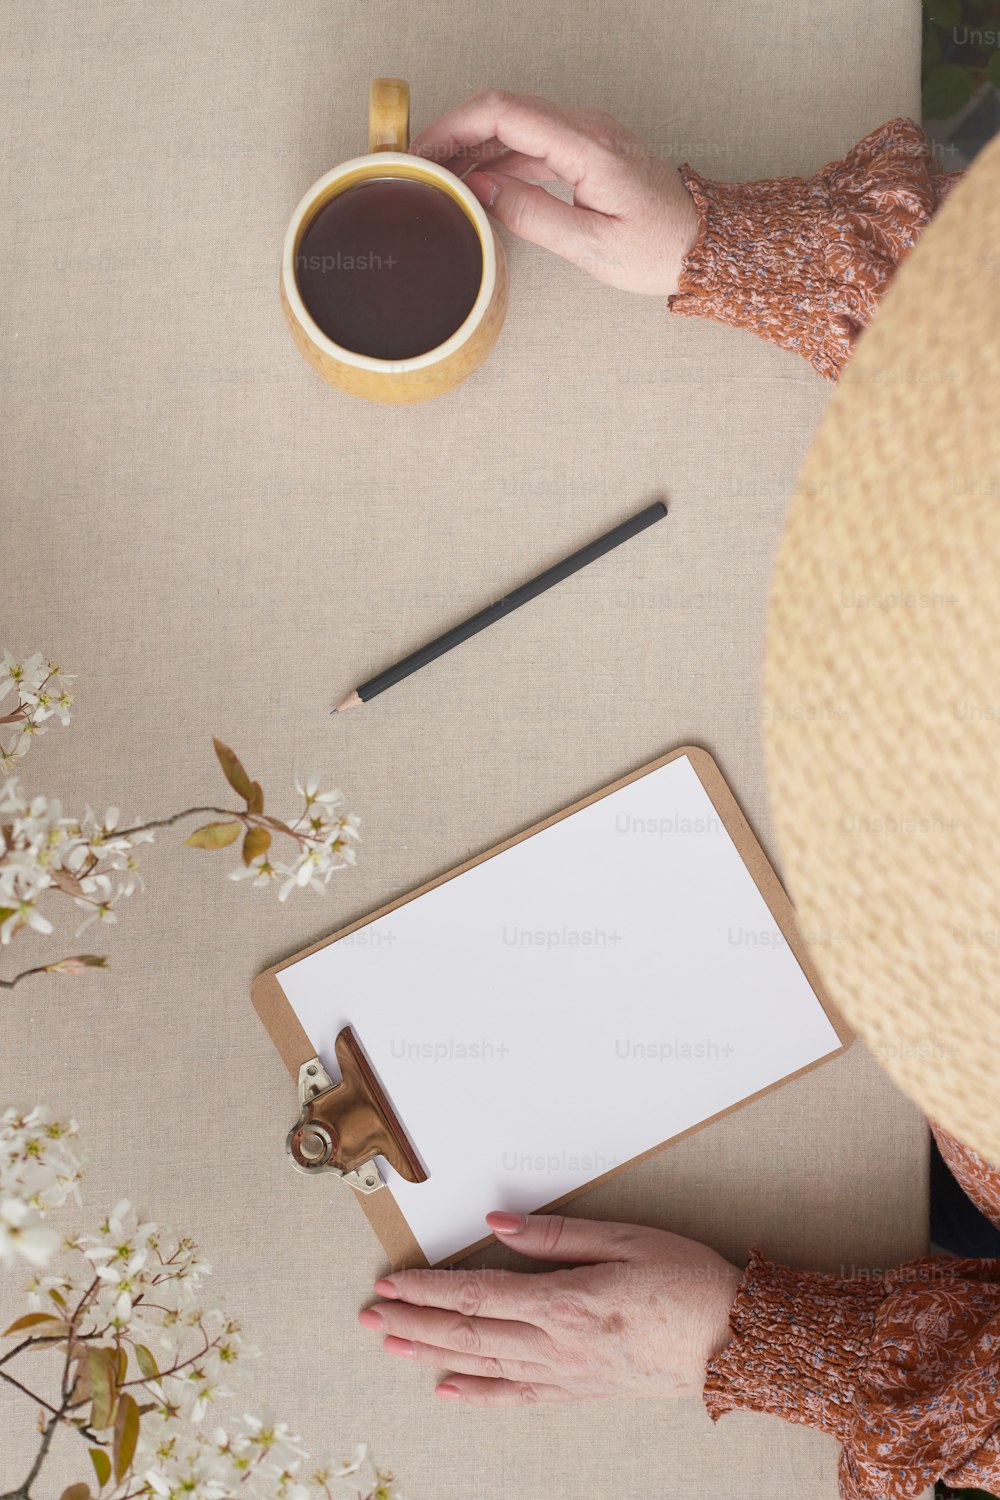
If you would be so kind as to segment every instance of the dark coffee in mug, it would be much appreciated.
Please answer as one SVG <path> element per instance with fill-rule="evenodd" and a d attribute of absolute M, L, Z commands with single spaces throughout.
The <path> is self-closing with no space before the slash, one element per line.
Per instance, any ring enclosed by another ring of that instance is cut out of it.
<path fill-rule="evenodd" d="M 302 235 L 295 258 L 295 278 L 305 307 L 322 332 L 339 346 L 358 354 L 389 360 L 408 359 L 439 347 L 461 326 L 476 301 L 482 280 L 483 262 L 479 234 L 464 209 L 446 192 L 416 179 L 386 177 L 366 180 L 338 193 L 317 211 Z"/>

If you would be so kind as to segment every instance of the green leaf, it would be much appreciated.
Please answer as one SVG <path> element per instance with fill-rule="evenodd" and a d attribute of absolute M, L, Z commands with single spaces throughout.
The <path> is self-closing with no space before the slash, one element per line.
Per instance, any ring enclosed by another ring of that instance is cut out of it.
<path fill-rule="evenodd" d="M 8 1327 L 1 1336 L 5 1337 L 32 1328 L 36 1329 L 41 1337 L 56 1337 L 64 1335 L 69 1331 L 69 1326 L 66 1321 L 46 1313 L 31 1313 L 19 1318 Z M 52 1325 L 45 1328 L 41 1325 Z"/>
<path fill-rule="evenodd" d="M 111 1461 L 108 1455 L 103 1449 L 91 1448 L 89 1452 L 96 1475 L 99 1487 L 103 1488 L 111 1477 L 112 1469 Z"/>
<path fill-rule="evenodd" d="M 93 1395 L 92 1400 L 91 1426 L 97 1431 L 106 1430 L 111 1424 L 115 1406 L 116 1392 L 115 1372 L 117 1368 L 117 1362 L 113 1351 L 91 1349 L 87 1357 L 89 1378 Z"/>
<path fill-rule="evenodd" d="M 244 865 L 249 866 L 253 860 L 266 853 L 270 847 L 272 841 L 270 832 L 263 827 L 255 826 L 248 830 L 243 843 L 242 858 Z"/>
<path fill-rule="evenodd" d="M 213 745 L 223 771 L 230 785 L 249 803 L 254 799 L 254 786 L 236 754 L 218 738 L 213 738 Z"/>
<path fill-rule="evenodd" d="M 969 100 L 972 90 L 972 78 L 969 70 L 956 63 L 945 63 L 936 64 L 928 72 L 924 81 L 922 97 L 922 111 L 925 118 L 937 120 L 947 118 L 958 112 Z"/>
<path fill-rule="evenodd" d="M 114 1444 L 115 1477 L 119 1483 L 129 1471 L 134 1457 L 140 1426 L 140 1417 L 137 1404 L 129 1394 L 123 1393 L 120 1398 L 115 1425 Z"/>
<path fill-rule="evenodd" d="M 160 1374 L 155 1358 L 149 1349 L 143 1345 L 135 1345 L 135 1351 L 136 1357 L 141 1373 L 146 1380 L 159 1380 Z"/>
<path fill-rule="evenodd" d="M 84 1483 L 78 1483 L 70 1486 L 63 1491 L 60 1500 L 92 1500 L 92 1493 L 89 1486 Z"/>
<path fill-rule="evenodd" d="M 68 1312 L 68 1305 L 63 1295 L 57 1289 L 51 1288 L 48 1294 L 53 1302 L 64 1310 Z"/>
<path fill-rule="evenodd" d="M 253 813 L 260 814 L 264 812 L 264 795 L 263 790 L 259 782 L 252 782 L 253 794 L 248 803 L 248 810 Z"/>
<path fill-rule="evenodd" d="M 216 850 L 233 844 L 239 837 L 242 827 L 241 823 L 235 822 L 215 822 L 207 824 L 196 830 L 185 840 L 186 845 L 208 850 Z"/>

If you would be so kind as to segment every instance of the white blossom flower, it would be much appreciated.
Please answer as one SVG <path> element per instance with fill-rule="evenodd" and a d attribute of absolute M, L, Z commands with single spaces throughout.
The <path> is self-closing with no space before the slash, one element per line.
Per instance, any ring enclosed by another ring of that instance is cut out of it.
<path fill-rule="evenodd" d="M 19 695 L 32 696 L 49 674 L 42 653 L 35 653 L 22 663 L 18 663 L 7 649 L 4 649 L 2 662 L 0 662 L 0 678 L 9 678 L 18 691 Z"/>
<path fill-rule="evenodd" d="M 120 815 L 113 807 L 99 821 L 89 808 L 80 821 L 64 816 L 61 802 L 39 795 L 27 801 L 16 778 L 9 778 L 0 789 L 0 813 L 6 822 L 6 833 L 0 836 L 0 903 L 7 911 L 0 928 L 0 943 L 7 944 L 21 927 L 31 927 L 48 935 L 53 929 L 50 920 L 37 909 L 37 899 L 54 886 L 74 895 L 74 900 L 88 913 L 80 932 L 93 921 L 116 922 L 116 904 L 144 887 L 133 851 L 135 845 L 151 840 L 152 830 L 141 830 L 128 836 L 113 832 Z"/>
<path fill-rule="evenodd" d="M 0 767 L 8 769 L 27 752 L 33 738 L 45 732 L 43 726 L 46 720 L 55 717 L 64 725 L 69 723 L 72 695 L 65 686 L 67 679 L 56 663 L 47 662 L 39 652 L 19 663 L 8 650 L 4 650 L 0 666 L 0 701 L 8 699 L 12 691 L 17 693 L 17 707 L 12 710 L 9 701 L 4 706 L 4 718 L 12 718 L 9 726 L 0 726 L 7 732 L 4 743 L 0 743 Z"/>
<path fill-rule="evenodd" d="M 50 919 L 38 904 L 54 889 L 71 896 L 83 915 L 75 934 L 79 937 L 94 923 L 110 925 L 119 921 L 119 903 L 146 888 L 134 851 L 155 838 L 154 830 L 140 825 L 122 833 L 120 808 L 111 805 L 101 817 L 89 806 L 78 820 L 65 815 L 60 801 L 40 796 L 27 800 L 16 777 L 9 777 L 0 787 L 0 946 L 9 945 L 20 930 L 30 928 L 47 936 L 54 930 Z M 253 888 L 275 887 L 282 903 L 294 890 L 308 888 L 324 894 L 334 873 L 355 863 L 359 818 L 343 811 L 341 789 L 322 790 L 317 776 L 294 782 L 305 807 L 296 821 L 286 824 L 251 816 L 247 827 L 258 827 L 280 839 L 291 837 L 295 847 L 283 860 L 267 850 L 228 875 L 233 881 L 249 881 Z M 5 650 L 0 668 L 0 686 L 7 697 L 16 686 L 19 710 L 26 716 L 17 722 L 15 742 L 0 746 L 0 764 L 10 766 L 27 750 L 27 737 L 44 732 L 45 721 L 55 718 L 68 723 L 71 698 L 62 669 L 37 654 L 20 664 Z M 68 960 L 49 969 L 76 973 Z"/>
<path fill-rule="evenodd" d="M 277 877 L 278 871 L 265 855 L 255 859 L 248 865 L 242 865 L 229 873 L 229 879 L 235 881 L 250 879 L 254 888 L 261 888 L 270 885 Z"/>
<path fill-rule="evenodd" d="M 6 771 L 12 770 L 15 761 L 26 754 L 31 742 L 30 737 L 23 732 L 23 726 L 15 725 L 14 730 L 16 737 L 8 746 L 0 746 L 0 768 Z"/>
<path fill-rule="evenodd" d="M 59 1243 L 59 1237 L 56 1232 L 42 1226 L 38 1215 L 31 1212 L 25 1203 L 15 1198 L 0 1199 L 0 1263 L 10 1265 L 19 1256 L 34 1266 L 43 1266 L 47 1264 Z"/>
<path fill-rule="evenodd" d="M 66 815 L 60 802 L 40 795 L 27 799 L 16 776 L 0 782 L 0 947 L 9 945 L 23 928 L 48 936 L 54 931 L 52 921 L 40 904 L 68 894 L 83 914 L 75 933 L 79 937 L 94 923 L 116 924 L 121 902 L 146 889 L 136 856 L 137 847 L 154 840 L 155 830 L 138 825 L 122 829 L 121 809 L 112 805 L 100 816 L 89 805 L 79 819 Z M 248 880 L 253 888 L 274 887 L 283 903 L 296 888 L 325 893 L 335 872 L 355 863 L 359 818 L 344 811 L 340 788 L 323 790 L 316 775 L 294 783 L 304 805 L 297 819 L 285 825 L 258 812 L 237 815 L 249 830 L 261 829 L 273 839 L 289 840 L 294 847 L 280 857 L 268 849 L 229 874 L 233 881 Z M 0 688 L 11 733 L 0 742 L 0 768 L 11 769 L 50 721 L 69 722 L 72 696 L 60 666 L 37 653 L 20 662 L 6 649 L 0 663 Z M 76 973 L 97 964 L 66 958 L 47 966 L 47 972 Z M 11 711 L 11 695 L 17 693 L 17 707 Z M 240 765 L 225 745 L 220 749 Z"/>
<path fill-rule="evenodd" d="M 64 1274 L 54 1275 L 45 1275 L 37 1272 L 24 1288 L 29 1310 L 35 1312 L 43 1310 L 51 1312 L 54 1300 L 52 1294 L 54 1293 L 65 1302 L 74 1289 L 71 1279 Z M 64 1239 L 63 1247 L 68 1248 Z"/>
<path fill-rule="evenodd" d="M 141 1493 L 169 1500 L 402 1500 L 392 1478 L 374 1467 L 362 1445 L 346 1462 L 315 1466 L 290 1426 L 266 1414 L 248 1414 L 205 1430 L 205 1418 L 231 1396 L 240 1365 L 257 1354 L 234 1319 L 198 1300 L 201 1283 L 210 1272 L 193 1239 L 164 1229 L 138 1215 L 128 1199 L 122 1199 L 92 1233 L 63 1239 L 63 1262 L 55 1273 L 36 1270 L 26 1290 L 29 1308 L 70 1316 L 89 1350 L 105 1348 L 126 1361 L 118 1378 L 138 1402 L 141 1418 L 131 1470 L 102 1490 L 108 1500 Z M 39 1220 L 43 1214 L 75 1192 L 81 1170 L 72 1145 L 76 1124 L 56 1120 L 51 1111 L 40 1108 L 23 1115 L 9 1110 L 0 1123 L 0 1261 L 18 1257 L 39 1266 L 53 1255 L 59 1237 Z"/>
<path fill-rule="evenodd" d="M 319 778 L 313 774 L 303 783 L 296 778 L 294 782 L 296 791 L 302 796 L 308 809 L 315 804 L 331 808 L 340 804 L 342 800 L 342 793 L 339 788 L 325 792 L 319 792 Z"/>
<path fill-rule="evenodd" d="M 75 897 L 76 904 L 89 911 L 89 915 L 80 924 L 76 930 L 75 936 L 79 937 L 96 921 L 107 924 L 116 924 L 118 919 L 117 914 L 109 904 L 100 902 L 93 903 Z"/>
<path fill-rule="evenodd" d="M 46 1213 L 76 1194 L 82 1171 L 80 1161 L 69 1142 L 78 1134 L 75 1121 L 58 1122 L 50 1110 L 37 1108 L 25 1115 L 9 1109 L 0 1120 L 0 1263 L 10 1265 L 19 1257 L 38 1267 L 45 1266 L 59 1244 L 59 1235 L 41 1224 Z"/>

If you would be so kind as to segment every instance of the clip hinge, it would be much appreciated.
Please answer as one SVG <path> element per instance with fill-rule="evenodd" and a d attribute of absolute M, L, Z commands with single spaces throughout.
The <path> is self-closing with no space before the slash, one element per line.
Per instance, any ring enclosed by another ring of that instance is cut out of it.
<path fill-rule="evenodd" d="M 320 1062 L 317 1056 L 302 1065 L 299 1070 L 298 1081 L 298 1092 L 300 1108 L 304 1107 L 313 1097 L 326 1090 L 334 1087 L 333 1081 Z"/>
<path fill-rule="evenodd" d="M 360 1194 L 371 1194 L 387 1184 L 375 1159 L 382 1156 L 406 1181 L 422 1182 L 427 1176 L 350 1026 L 338 1033 L 334 1048 L 342 1078 L 335 1084 L 317 1056 L 300 1065 L 298 1076 L 299 1117 L 286 1138 L 286 1149 L 295 1169 L 309 1176 L 324 1170 L 342 1178 Z"/>
<path fill-rule="evenodd" d="M 347 1172 L 331 1161 L 336 1149 L 334 1137 L 324 1124 L 316 1120 L 309 1121 L 309 1107 L 312 1102 L 336 1087 L 317 1057 L 302 1065 L 299 1070 L 298 1089 L 301 1114 L 286 1141 L 286 1148 L 295 1169 L 307 1175 L 322 1171 L 331 1172 L 362 1194 L 372 1193 L 385 1185 L 385 1180 L 373 1157 Z M 293 1140 L 296 1136 L 297 1149 L 293 1150 Z"/>

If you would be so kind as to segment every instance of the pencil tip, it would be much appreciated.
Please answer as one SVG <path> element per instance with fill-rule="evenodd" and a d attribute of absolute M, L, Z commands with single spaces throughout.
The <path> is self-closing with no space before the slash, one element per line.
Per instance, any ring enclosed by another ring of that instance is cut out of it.
<path fill-rule="evenodd" d="M 336 714 L 339 711 L 336 707 L 329 712 L 331 712 L 331 716 Z"/>

